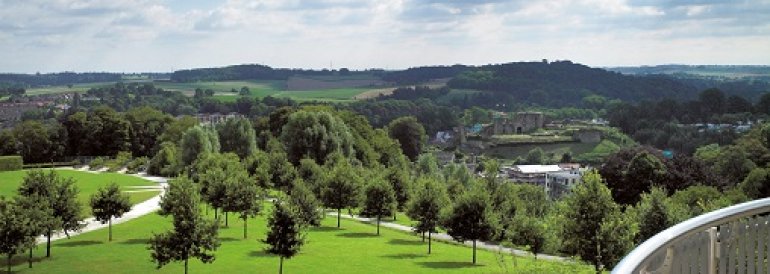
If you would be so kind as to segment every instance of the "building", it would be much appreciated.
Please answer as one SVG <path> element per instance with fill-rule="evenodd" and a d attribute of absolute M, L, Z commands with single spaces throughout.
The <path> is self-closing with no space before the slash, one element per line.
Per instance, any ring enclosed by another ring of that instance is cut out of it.
<path fill-rule="evenodd" d="M 578 183 L 582 181 L 582 177 L 589 169 L 580 167 L 579 164 L 560 164 L 556 165 L 515 165 L 504 169 L 510 179 L 515 182 L 528 183 L 543 187 L 549 198 L 553 199 L 557 199 L 571 192 L 571 189 Z"/>
<path fill-rule="evenodd" d="M 500 135 L 523 134 L 532 132 L 544 127 L 544 115 L 540 112 L 519 112 L 512 115 L 504 113 L 496 113 L 493 117 L 492 123 L 482 130 L 482 135 L 489 136 L 496 135 Z"/>

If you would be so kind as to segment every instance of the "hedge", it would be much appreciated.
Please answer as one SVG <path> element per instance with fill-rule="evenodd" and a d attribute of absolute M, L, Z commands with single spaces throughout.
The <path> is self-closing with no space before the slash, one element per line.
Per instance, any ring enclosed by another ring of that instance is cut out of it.
<path fill-rule="evenodd" d="M 23 161 L 21 156 L 0 156 L 0 171 L 8 171 L 21 170 L 23 166 Z"/>

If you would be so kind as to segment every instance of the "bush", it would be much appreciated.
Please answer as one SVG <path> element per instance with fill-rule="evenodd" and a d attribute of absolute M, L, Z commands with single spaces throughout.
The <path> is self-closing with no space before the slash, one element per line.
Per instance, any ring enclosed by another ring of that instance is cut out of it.
<path fill-rule="evenodd" d="M 122 151 L 117 154 L 117 156 L 113 159 L 108 161 L 104 164 L 109 168 L 108 171 L 110 172 L 114 172 L 118 171 L 129 164 L 132 160 L 133 158 L 131 152 Z"/>
<path fill-rule="evenodd" d="M 146 170 L 148 165 L 150 161 L 149 158 L 145 157 L 140 157 L 135 159 L 127 164 L 127 173 L 133 174 L 144 171 Z"/>
<path fill-rule="evenodd" d="M 97 170 L 102 168 L 105 164 L 105 159 L 101 157 L 95 157 L 89 164 L 89 168 L 92 170 Z"/>
<path fill-rule="evenodd" d="M 23 161 L 21 156 L 0 156 L 0 171 L 6 171 L 21 170 L 23 167 Z"/>

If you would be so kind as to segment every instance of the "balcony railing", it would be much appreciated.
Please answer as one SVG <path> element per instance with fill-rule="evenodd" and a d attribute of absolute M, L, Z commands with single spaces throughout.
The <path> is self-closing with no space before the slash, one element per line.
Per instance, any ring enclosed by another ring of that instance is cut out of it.
<path fill-rule="evenodd" d="M 612 274 L 639 273 L 700 273 L 705 274 L 742 273 L 770 273 L 770 213 L 770 198 L 747 202 L 701 215 L 667 229 L 644 242 L 626 256 L 613 270 Z"/>

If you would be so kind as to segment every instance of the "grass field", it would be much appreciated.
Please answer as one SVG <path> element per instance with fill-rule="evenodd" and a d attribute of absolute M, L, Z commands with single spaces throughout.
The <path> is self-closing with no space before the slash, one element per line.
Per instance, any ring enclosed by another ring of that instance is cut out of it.
<path fill-rule="evenodd" d="M 90 208 L 88 205 L 90 200 L 90 196 L 97 191 L 99 187 L 109 184 L 110 182 L 114 182 L 121 186 L 122 190 L 132 190 L 128 187 L 135 186 L 154 186 L 158 184 L 140 178 L 128 175 L 112 173 L 101 173 L 97 174 L 79 171 L 69 170 L 57 170 L 59 175 L 65 177 L 74 178 L 80 191 L 78 199 L 83 207 L 85 214 L 90 215 Z M 26 171 L 10 171 L 6 172 L 0 172 L 0 196 L 11 197 L 16 195 L 18 187 L 23 181 Z M 139 203 L 157 195 L 159 191 L 148 191 L 146 192 L 135 192 L 129 193 L 132 204 Z"/>
<path fill-rule="evenodd" d="M 98 83 L 74 84 L 71 89 L 67 86 L 55 86 L 36 88 L 27 89 L 25 94 L 30 95 L 55 94 L 57 93 L 74 92 L 86 92 L 88 89 L 107 86 L 114 85 L 114 82 L 100 82 Z"/>
<path fill-rule="evenodd" d="M 426 255 L 427 246 L 415 235 L 383 228 L 380 236 L 375 236 L 375 226 L 342 219 L 342 230 L 332 226 L 336 224 L 335 218 L 327 217 L 322 223 L 322 227 L 311 229 L 306 237 L 306 244 L 297 256 L 284 262 L 284 273 L 516 273 L 592 273 L 591 268 L 584 264 L 568 262 L 560 263 L 521 257 L 512 258 L 510 254 L 498 254 L 494 252 L 478 250 L 478 265 L 471 265 L 472 248 L 454 244 L 434 242 L 432 255 Z M 54 242 L 50 259 L 43 259 L 45 250 L 42 246 L 35 250 L 35 264 L 32 269 L 27 269 L 25 256 L 17 256 L 12 260 L 13 271 L 24 273 L 183 273 L 183 263 L 172 263 L 156 271 L 146 244 L 152 234 L 164 232 L 171 227 L 169 219 L 152 214 L 125 223 L 116 225 L 113 229 L 114 242 L 107 242 L 107 233 L 105 229 L 76 236 L 70 239 Z M 263 252 L 265 245 L 257 240 L 264 238 L 266 233 L 265 214 L 249 221 L 248 239 L 242 239 L 242 221 L 230 215 L 230 228 L 220 228 L 221 247 L 216 251 L 216 260 L 211 264 L 203 264 L 196 260 L 190 260 L 190 273 L 278 273 L 278 257 Z M 5 269 L 5 260 L 0 260 L 0 269 Z"/>
<path fill-rule="evenodd" d="M 553 153 L 557 161 L 564 152 L 569 152 L 574 156 L 592 151 L 598 144 L 592 143 L 583 143 L 575 142 L 573 143 L 564 143 L 542 144 L 532 144 L 509 146 L 499 146 L 487 149 L 482 153 L 486 155 L 508 159 L 514 159 L 518 157 L 525 158 L 530 150 L 539 147 L 546 153 Z"/>

